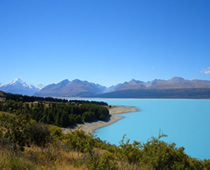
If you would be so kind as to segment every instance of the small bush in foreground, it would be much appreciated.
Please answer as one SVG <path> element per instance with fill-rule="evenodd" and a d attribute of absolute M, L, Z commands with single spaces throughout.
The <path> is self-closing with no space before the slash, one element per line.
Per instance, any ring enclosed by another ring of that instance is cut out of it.
<path fill-rule="evenodd" d="M 97 169 L 98 170 L 116 170 L 118 169 L 117 165 L 117 161 L 115 159 L 113 154 L 107 152 L 102 155 L 101 156 L 97 154 L 92 155 L 89 159 L 87 163 L 87 165 L 88 169 L 93 170 Z"/>
<path fill-rule="evenodd" d="M 23 115 L 9 116 L 11 115 L 6 114 L 2 114 L 0 118 L 0 130 L 1 138 L 8 140 L 8 142 L 11 146 L 10 147 L 15 151 L 19 149 L 22 151 L 24 150 L 24 146 L 29 145 L 30 141 L 30 138 L 31 126 L 29 118 Z"/>
<path fill-rule="evenodd" d="M 51 138 L 50 132 L 48 126 L 45 125 L 41 123 L 34 123 L 33 125 L 32 123 L 31 130 L 31 142 L 38 146 L 46 147 L 45 146 L 46 144 L 50 142 Z"/>
<path fill-rule="evenodd" d="M 67 146 L 70 150 L 84 153 L 92 153 L 92 149 L 93 149 L 95 145 L 95 141 L 92 136 L 88 135 L 86 135 L 84 131 L 76 130 L 71 133 L 66 135 L 65 138 L 65 142 Z"/>

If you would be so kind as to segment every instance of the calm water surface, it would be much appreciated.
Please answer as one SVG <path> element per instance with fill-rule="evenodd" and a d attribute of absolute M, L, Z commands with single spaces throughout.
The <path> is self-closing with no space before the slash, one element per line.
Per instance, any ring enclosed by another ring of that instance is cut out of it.
<path fill-rule="evenodd" d="M 146 142 L 153 136 L 158 138 L 159 130 L 168 136 L 167 138 L 163 138 L 163 140 L 170 143 L 175 142 L 177 145 L 177 147 L 185 146 L 185 152 L 191 156 L 200 159 L 210 159 L 210 100 L 167 99 L 104 99 L 100 99 L 100 101 L 104 101 L 111 105 L 118 105 L 133 106 L 137 107 L 140 111 L 133 113 L 119 114 L 125 117 L 125 118 L 113 124 L 103 128 L 96 130 L 94 134 L 106 141 L 112 144 L 116 144 L 118 145 L 124 134 L 132 141 L 135 140 L 143 142 Z"/>

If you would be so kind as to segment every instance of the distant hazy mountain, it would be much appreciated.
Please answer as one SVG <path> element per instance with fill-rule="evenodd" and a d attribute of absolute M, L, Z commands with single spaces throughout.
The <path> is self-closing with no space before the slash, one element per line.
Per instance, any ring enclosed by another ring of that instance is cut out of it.
<path fill-rule="evenodd" d="M 104 93 L 112 92 L 117 90 L 122 84 L 121 82 L 120 84 L 114 85 L 110 87 L 105 89 Z"/>
<path fill-rule="evenodd" d="M 184 89 L 178 88 L 180 89 L 137 89 L 123 90 L 115 91 L 113 92 L 100 94 L 94 97 L 105 98 L 179 98 L 193 98 L 195 99 L 208 98 L 209 100 L 210 96 L 210 88 L 186 88 L 188 89 L 182 88 Z"/>
<path fill-rule="evenodd" d="M 210 88 L 210 81 L 200 80 L 186 80 L 180 77 L 175 77 L 169 80 L 153 80 L 149 86 L 146 88 L 157 89 L 175 89 L 192 88 Z"/>
<path fill-rule="evenodd" d="M 118 86 L 115 90 L 116 91 L 123 90 L 136 89 L 175 89 L 192 88 L 210 88 L 210 81 L 204 80 L 186 80 L 180 77 L 175 77 L 169 80 L 165 80 L 155 79 L 156 80 L 146 82 L 135 80 L 134 79 L 128 82 L 123 83 Z"/>
<path fill-rule="evenodd" d="M 122 84 L 116 89 L 117 91 L 120 90 L 135 89 L 145 89 L 146 87 L 144 82 L 142 81 L 140 81 L 132 79 L 131 81 L 127 82 L 126 82 Z"/>
<path fill-rule="evenodd" d="M 156 79 L 152 81 L 146 82 L 135 80 L 131 80 L 131 81 L 120 84 L 113 91 L 109 91 L 106 93 L 100 94 L 95 97 L 116 98 L 210 98 L 210 81 L 204 80 L 186 80 L 180 77 L 175 77 L 169 80 L 160 80 Z"/>
<path fill-rule="evenodd" d="M 45 87 L 35 94 L 37 96 L 44 96 L 61 97 L 88 97 L 99 94 L 103 93 L 106 89 L 106 87 L 96 84 L 85 81 L 81 81 L 81 80 L 76 79 L 72 81 L 66 80 L 64 80 L 56 84 L 51 84 Z"/>
<path fill-rule="evenodd" d="M 17 94 L 28 95 L 30 95 L 28 96 L 32 95 L 40 90 L 43 86 L 39 85 L 41 86 L 37 86 L 29 84 L 28 84 L 20 79 L 18 78 L 16 79 L 15 79 L 9 83 L 7 84 L 1 84 L 0 86 L 0 90 L 5 92 Z"/>

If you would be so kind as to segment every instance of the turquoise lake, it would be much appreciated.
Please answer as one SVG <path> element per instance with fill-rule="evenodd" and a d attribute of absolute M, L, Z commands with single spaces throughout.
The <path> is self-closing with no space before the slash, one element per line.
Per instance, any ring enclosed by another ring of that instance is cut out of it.
<path fill-rule="evenodd" d="M 118 145 L 124 134 L 126 134 L 126 138 L 131 140 L 131 141 L 135 140 L 139 141 L 143 143 L 147 142 L 153 136 L 158 137 L 160 129 L 162 133 L 169 135 L 167 137 L 161 139 L 169 143 L 176 143 L 176 146 L 179 147 L 183 146 L 185 148 L 185 152 L 192 157 L 200 159 L 210 159 L 210 100 L 177 99 L 100 99 L 100 101 L 104 101 L 111 105 L 116 105 L 133 106 L 139 109 L 140 111 L 131 113 L 121 114 L 119 115 L 124 117 L 124 118 L 111 125 L 98 129 L 93 133 L 103 140 L 109 143 Z"/>

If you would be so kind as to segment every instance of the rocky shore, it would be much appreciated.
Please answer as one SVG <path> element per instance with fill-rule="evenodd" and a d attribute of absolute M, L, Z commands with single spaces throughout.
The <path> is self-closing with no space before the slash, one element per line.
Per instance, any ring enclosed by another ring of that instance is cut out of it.
<path fill-rule="evenodd" d="M 63 128 L 63 132 L 65 133 L 69 133 L 71 130 L 75 130 L 79 128 L 79 129 L 83 130 L 87 134 L 92 133 L 90 134 L 94 133 L 95 130 L 101 128 L 105 126 L 107 126 L 123 118 L 123 116 L 117 116 L 117 114 L 127 113 L 131 112 L 135 112 L 139 110 L 138 109 L 134 107 L 126 106 L 113 106 L 109 108 L 110 116 L 106 121 L 98 121 L 89 123 L 79 124 L 76 126 L 70 128 Z"/>

